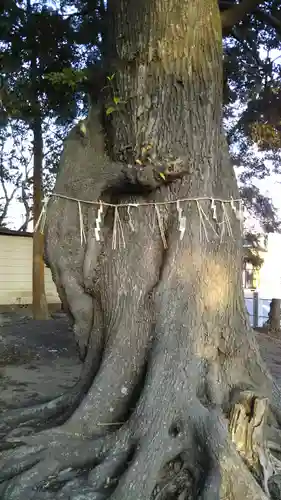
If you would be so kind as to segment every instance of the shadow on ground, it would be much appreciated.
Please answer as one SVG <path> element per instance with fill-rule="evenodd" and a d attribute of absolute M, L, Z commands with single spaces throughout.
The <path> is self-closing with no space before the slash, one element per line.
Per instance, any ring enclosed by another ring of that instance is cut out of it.
<path fill-rule="evenodd" d="M 17 407 L 28 401 L 36 402 L 43 397 L 52 398 L 74 384 L 78 377 L 81 369 L 81 364 L 79 360 L 73 335 L 67 318 L 63 315 L 48 321 L 35 321 L 27 317 L 14 316 L 3 320 L 0 324 L 0 412 L 6 408 Z"/>
<path fill-rule="evenodd" d="M 8 317 L 2 315 L 0 325 L 0 412 L 8 408 L 21 406 L 28 401 L 35 403 L 42 398 L 53 398 L 75 383 L 80 374 L 81 366 L 77 353 L 73 334 L 67 318 L 63 315 L 59 315 L 54 319 L 47 321 L 35 321 L 25 316 L 21 317 L 17 315 Z M 261 353 L 277 383 L 281 386 L 281 340 L 271 337 L 265 333 L 257 333 L 257 339 L 261 348 Z"/>

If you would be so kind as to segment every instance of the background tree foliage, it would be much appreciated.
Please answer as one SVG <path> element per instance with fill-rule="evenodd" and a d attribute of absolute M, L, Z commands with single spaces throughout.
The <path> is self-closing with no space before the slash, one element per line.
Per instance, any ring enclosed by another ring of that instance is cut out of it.
<path fill-rule="evenodd" d="M 23 204 L 24 213 L 23 218 L 19 223 L 19 230 L 26 230 L 29 223 L 32 219 L 31 203 L 32 199 L 31 187 L 32 183 L 32 153 L 28 128 L 24 123 L 18 121 L 11 126 L 2 129 L 0 139 L 0 184 L 1 188 L 0 203 L 0 226 L 4 226 L 7 221 L 9 221 L 8 212 L 10 205 L 16 201 Z"/>
<path fill-rule="evenodd" d="M 70 25 L 64 17 L 45 2 L 39 3 L 29 0 L 24 2 L 17 2 L 7 3 L 2 20 L 2 29 L 3 37 L 1 45 L 2 50 L 1 59 L 3 70 L 2 99 L 2 124 L 13 126 L 16 121 L 21 121 L 28 127 L 32 135 L 33 173 L 33 220 L 35 225 L 40 216 L 43 195 L 44 143 L 44 129 L 48 120 L 58 121 L 61 125 L 75 116 L 77 108 L 77 100 L 71 86 L 62 84 L 55 89 L 49 78 L 50 73 L 63 71 L 67 67 L 75 64 L 77 55 L 74 46 L 73 31 Z M 33 239 L 33 314 L 35 319 L 48 319 L 48 311 L 44 283 L 43 238 L 39 231 L 35 231 Z"/>
<path fill-rule="evenodd" d="M 30 2 L 26 0 L 8 1 L 4 2 L 4 11 L 0 23 L 1 70 L 3 75 L 1 123 L 1 135 L 5 137 L 5 129 L 13 127 L 19 119 L 30 126 L 34 113 L 34 103 L 37 97 L 44 130 L 44 142 L 56 146 L 48 149 L 44 143 L 44 167 L 45 186 L 52 186 L 52 176 L 56 170 L 62 142 L 70 123 L 85 112 L 87 105 L 85 86 L 89 69 L 95 76 L 95 69 L 102 61 L 103 43 L 106 39 L 106 24 L 101 21 L 105 8 L 103 0 L 51 1 Z M 247 14 L 233 26 L 230 11 L 234 0 L 221 0 L 219 4 L 223 16 L 228 8 L 229 27 L 224 30 L 224 110 L 225 124 L 233 160 L 238 169 L 242 197 L 249 215 L 257 219 L 264 231 L 279 230 L 279 218 L 270 198 L 263 195 L 255 182 L 280 173 L 281 157 L 281 34 L 281 9 L 279 1 L 254 2 L 255 7 L 251 14 Z M 36 74 L 32 76 L 32 56 L 36 55 Z M 247 6 L 242 2 L 246 12 Z"/>
<path fill-rule="evenodd" d="M 281 122 L 280 106 L 281 90 L 281 55 L 279 51 L 281 47 L 281 11 L 279 2 L 274 0 L 266 2 L 255 2 L 257 6 L 252 13 L 233 27 L 224 37 L 224 78 L 225 82 L 224 105 L 225 121 L 232 155 L 235 165 L 244 167 L 240 177 L 241 195 L 250 214 L 257 217 L 264 231 L 279 230 L 279 219 L 270 199 L 264 196 L 255 184 L 256 180 L 265 179 L 273 174 L 280 174 Z M 230 7 L 233 2 L 221 1 L 220 6 L 222 10 Z"/>
<path fill-rule="evenodd" d="M 25 125 L 34 135 L 35 121 L 39 128 L 44 156 L 43 173 L 45 187 L 50 187 L 50 176 L 56 171 L 63 138 L 67 132 L 70 124 L 80 111 L 81 101 L 76 89 L 77 76 L 74 70 L 79 68 L 80 62 L 80 53 L 74 37 L 75 33 L 69 21 L 64 17 L 62 12 L 55 9 L 47 2 L 32 2 L 28 0 L 23 2 L 5 2 L 4 7 L 4 13 L 1 18 L 0 25 L 1 38 L 0 42 L 1 54 L 1 138 L 6 144 L 6 149 L 12 148 L 6 131 L 10 130 L 12 135 L 16 134 L 17 127 Z M 22 144 L 28 149 L 32 140 L 35 148 L 35 139 L 31 136 L 28 141 L 25 136 Z M 55 82 L 49 77 L 53 74 L 62 74 L 66 77 Z M 19 172 L 23 166 L 19 160 L 18 165 Z"/>

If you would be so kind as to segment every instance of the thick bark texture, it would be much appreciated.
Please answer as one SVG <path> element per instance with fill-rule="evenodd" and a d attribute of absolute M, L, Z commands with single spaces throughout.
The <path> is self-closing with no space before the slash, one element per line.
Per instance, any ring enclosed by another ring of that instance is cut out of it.
<path fill-rule="evenodd" d="M 84 127 L 76 127 L 66 141 L 55 192 L 65 197 L 54 196 L 49 204 L 45 229 L 47 258 L 61 297 L 72 315 L 79 350 L 85 361 L 80 380 L 68 394 L 35 407 L 4 414 L 2 418 L 3 451 L 0 474 L 2 500 L 50 499 L 93 500 L 164 500 L 168 499 L 235 500 L 261 500 L 269 497 L 269 489 L 278 487 L 271 477 L 273 468 L 278 469 L 280 406 L 279 388 L 274 387 L 271 407 L 272 381 L 262 361 L 246 314 L 241 282 L 241 225 L 231 200 L 238 198 L 237 185 L 222 131 L 221 120 L 222 64 L 220 18 L 216 0 L 142 0 L 138 2 L 111 0 L 108 4 L 115 71 L 115 93 L 124 104 L 120 111 L 112 114 L 110 159 L 104 148 L 104 135 L 96 109 L 92 110 Z M 96 238 L 97 219 L 100 214 L 102 240 Z M 116 206 L 92 204 L 101 199 Z"/>

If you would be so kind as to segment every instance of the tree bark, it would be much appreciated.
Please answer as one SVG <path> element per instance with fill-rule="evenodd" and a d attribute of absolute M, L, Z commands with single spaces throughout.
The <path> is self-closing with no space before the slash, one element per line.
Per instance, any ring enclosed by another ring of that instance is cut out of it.
<path fill-rule="evenodd" d="M 97 112 L 93 108 L 84 126 L 73 130 L 66 142 L 53 198 L 47 211 L 45 253 L 60 294 L 68 305 L 74 321 L 74 332 L 85 363 L 79 382 L 70 392 L 53 401 L 3 415 L 0 429 L 4 436 L 0 476 L 3 500 L 43 499 L 180 500 L 188 499 L 215 500 L 261 500 L 269 498 L 270 476 L 279 459 L 270 460 L 269 442 L 278 440 L 280 419 L 280 391 L 275 385 L 271 403 L 272 381 L 262 360 L 246 312 L 241 282 L 242 268 L 241 224 L 232 200 L 238 198 L 238 190 L 222 129 L 222 41 L 220 16 L 216 1 L 161 0 L 133 2 L 121 0 L 109 0 L 108 7 L 111 59 L 114 70 L 114 94 L 122 104 L 112 115 L 109 146 L 106 151 L 103 131 Z M 101 240 L 96 237 L 97 221 L 101 228 Z"/>

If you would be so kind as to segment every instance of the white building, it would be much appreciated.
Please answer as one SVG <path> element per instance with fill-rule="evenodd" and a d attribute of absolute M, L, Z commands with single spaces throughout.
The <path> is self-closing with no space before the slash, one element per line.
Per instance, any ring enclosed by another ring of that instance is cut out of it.
<path fill-rule="evenodd" d="M 268 317 L 270 303 L 272 298 L 281 299 L 281 234 L 275 233 L 271 233 L 260 238 L 258 247 L 252 249 L 263 261 L 260 269 L 256 269 L 253 264 L 245 258 L 243 274 L 243 282 L 247 308 L 253 323 L 253 318 L 256 314 L 258 317 L 257 326 L 262 326 Z"/>
<path fill-rule="evenodd" d="M 0 229 L 0 306 L 3 311 L 5 307 L 18 306 L 28 306 L 32 304 L 32 258 L 33 244 L 32 233 L 27 233 L 3 230 Z M 60 301 L 49 269 L 45 268 L 45 291 L 48 304 L 53 305 L 59 305 Z"/>

